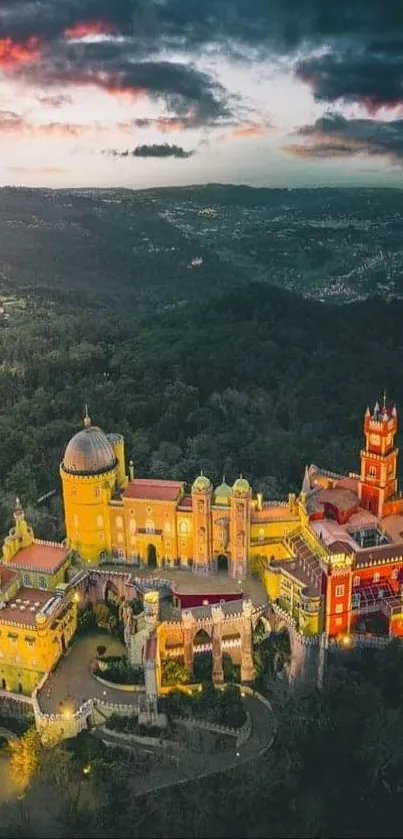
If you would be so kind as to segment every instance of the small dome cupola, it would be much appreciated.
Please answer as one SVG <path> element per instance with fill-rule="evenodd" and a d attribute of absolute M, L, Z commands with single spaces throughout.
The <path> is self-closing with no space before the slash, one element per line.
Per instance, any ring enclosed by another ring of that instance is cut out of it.
<path fill-rule="evenodd" d="M 236 495 L 245 495 L 250 493 L 251 489 L 249 482 L 241 475 L 234 483 L 232 488 L 232 492 Z"/>
<path fill-rule="evenodd" d="M 230 486 L 226 482 L 224 476 L 222 483 L 215 489 L 213 499 L 213 504 L 220 506 L 227 506 L 230 504 L 230 500 L 232 491 Z"/>
<path fill-rule="evenodd" d="M 208 477 L 204 475 L 202 471 L 201 471 L 199 476 L 194 480 L 192 487 L 192 493 L 197 492 L 208 493 L 211 489 L 211 483 Z"/>
<path fill-rule="evenodd" d="M 113 448 L 105 433 L 98 426 L 93 426 L 86 407 L 84 422 L 84 428 L 75 435 L 67 445 L 62 462 L 62 467 L 65 472 L 75 475 L 98 475 L 108 472 L 116 467 L 117 461 Z"/>

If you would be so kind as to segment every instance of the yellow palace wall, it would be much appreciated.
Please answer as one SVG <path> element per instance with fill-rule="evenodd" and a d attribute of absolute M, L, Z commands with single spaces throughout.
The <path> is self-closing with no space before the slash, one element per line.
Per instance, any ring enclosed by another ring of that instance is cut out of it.
<path fill-rule="evenodd" d="M 109 503 L 116 481 L 117 467 L 104 474 L 95 476 L 77 476 L 66 473 L 61 466 L 60 472 L 62 481 L 66 532 L 69 547 L 78 551 L 85 560 L 95 563 L 99 561 L 100 553 L 104 551 L 111 553 L 111 536 L 109 520 Z"/>
<path fill-rule="evenodd" d="M 66 647 L 77 629 L 77 606 L 73 599 L 69 599 L 62 609 L 52 617 L 49 623 L 38 621 L 35 626 L 25 626 L 11 622 L 0 622 L 0 686 L 8 690 L 30 694 L 44 673 L 54 668 L 63 652 L 62 639 L 63 634 Z"/>

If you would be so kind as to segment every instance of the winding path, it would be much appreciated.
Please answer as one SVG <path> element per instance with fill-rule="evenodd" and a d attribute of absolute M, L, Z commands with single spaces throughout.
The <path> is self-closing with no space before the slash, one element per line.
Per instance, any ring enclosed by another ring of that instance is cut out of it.
<path fill-rule="evenodd" d="M 234 745 L 227 749 L 220 752 L 208 753 L 195 752 L 185 748 L 171 755 L 160 751 L 161 764 L 156 766 L 153 760 L 148 773 L 144 766 L 141 776 L 136 779 L 136 788 L 133 794 L 139 796 L 150 792 L 200 779 L 236 768 L 240 763 L 244 763 L 257 758 L 270 748 L 273 741 L 275 730 L 274 718 L 267 700 L 259 699 L 255 696 L 244 696 L 243 700 L 252 722 L 252 730 L 250 738 L 241 746 L 237 747 L 234 738 Z M 118 745 L 113 736 L 99 731 L 96 735 L 109 745 Z"/>

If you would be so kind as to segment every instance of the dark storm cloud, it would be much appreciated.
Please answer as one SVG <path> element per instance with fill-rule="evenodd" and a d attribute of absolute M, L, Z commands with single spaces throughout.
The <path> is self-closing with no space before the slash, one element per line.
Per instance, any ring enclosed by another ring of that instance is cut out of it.
<path fill-rule="evenodd" d="M 248 60 L 260 58 L 298 58 L 296 73 L 302 80 L 310 82 L 317 98 L 326 101 L 362 101 L 371 107 L 403 101 L 403 0 L 229 0 L 38 0 L 0 0 L 0 38 L 11 38 L 23 43 L 25 52 L 25 69 L 28 78 L 27 51 L 34 48 L 24 43 L 31 37 L 39 39 L 43 53 L 40 60 L 44 84 L 59 76 L 59 81 L 86 81 L 90 75 L 100 85 L 99 74 L 111 72 L 113 50 L 120 55 L 120 70 L 123 85 L 137 84 L 136 70 L 131 63 L 160 56 L 163 51 L 179 48 L 190 58 L 198 55 L 206 48 Z M 126 37 L 125 44 L 84 44 L 74 43 L 74 33 L 83 35 L 86 31 L 120 33 Z M 216 120 L 219 94 L 211 88 L 200 112 L 200 120 Z M 167 97 L 179 97 L 171 102 L 174 111 L 179 102 L 188 101 L 188 94 L 176 89 L 176 80 L 168 77 Z M 70 41 L 70 60 L 66 61 L 66 41 Z M 109 51 L 109 58 L 101 54 L 100 46 Z"/>
<path fill-rule="evenodd" d="M 102 153 L 111 156 L 121 158 L 135 157 L 146 158 L 152 157 L 155 158 L 166 158 L 171 157 L 179 159 L 186 159 L 194 155 L 194 150 L 187 151 L 181 147 L 164 143 L 166 144 L 148 144 L 139 145 L 132 150 L 125 150 L 121 152 L 113 149 L 106 150 Z"/>
<path fill-rule="evenodd" d="M 13 74 L 28 83 L 36 83 L 47 88 L 64 85 L 95 85 L 116 94 L 123 93 L 137 95 L 146 94 L 156 100 L 163 100 L 169 110 L 177 116 L 183 115 L 193 125 L 207 125 L 231 116 L 231 108 L 224 88 L 206 73 L 199 70 L 189 63 L 136 60 L 128 44 L 117 42 L 94 42 L 75 46 L 64 44 L 55 52 L 49 47 L 34 64 L 21 64 Z"/>
<path fill-rule="evenodd" d="M 394 53 L 380 52 L 374 45 L 360 54 L 357 50 L 348 49 L 338 53 L 326 54 L 320 57 L 311 57 L 299 62 L 296 69 L 296 76 L 312 85 L 316 100 L 331 102 L 339 100 L 347 102 L 361 101 L 374 111 L 381 106 L 394 106 L 403 101 L 403 39 L 398 51 L 396 43 Z"/>
<path fill-rule="evenodd" d="M 360 155 L 367 155 L 386 158 L 395 163 L 403 164 L 403 119 L 390 121 L 384 121 L 372 119 L 347 119 L 338 114 L 330 114 L 317 120 L 314 124 L 304 126 L 295 133 L 306 140 L 303 144 L 291 144 L 285 147 L 285 150 L 298 156 L 308 158 L 349 157 Z"/>

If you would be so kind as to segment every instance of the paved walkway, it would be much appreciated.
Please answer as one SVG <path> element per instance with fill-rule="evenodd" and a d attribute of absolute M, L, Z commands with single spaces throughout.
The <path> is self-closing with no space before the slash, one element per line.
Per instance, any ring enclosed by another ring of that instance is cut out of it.
<path fill-rule="evenodd" d="M 91 662 L 96 654 L 97 646 L 102 645 L 106 647 L 106 655 L 116 654 L 121 655 L 126 653 L 126 648 L 116 637 L 100 632 L 95 632 L 88 635 L 77 638 L 69 653 L 61 659 L 56 669 L 50 676 L 38 695 L 38 699 L 41 710 L 46 713 L 62 713 L 67 710 L 72 713 L 85 701 L 90 698 L 96 698 L 111 702 L 138 705 L 138 695 L 133 692 L 120 691 L 114 688 L 106 688 L 95 679 L 91 671 Z"/>

